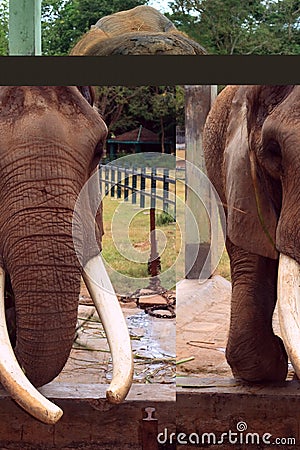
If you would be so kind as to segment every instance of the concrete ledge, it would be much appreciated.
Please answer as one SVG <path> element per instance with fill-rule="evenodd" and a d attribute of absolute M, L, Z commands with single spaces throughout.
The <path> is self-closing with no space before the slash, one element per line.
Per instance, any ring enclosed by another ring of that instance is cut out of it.
<path fill-rule="evenodd" d="M 213 436 L 204 436 L 204 446 L 186 444 L 181 448 L 188 449 L 202 448 L 229 449 L 235 448 L 242 449 L 254 448 L 265 449 L 269 448 L 300 449 L 300 381 L 290 381 L 278 384 L 266 385 L 261 384 L 251 385 L 244 384 L 235 380 L 227 380 L 203 379 L 187 377 L 178 379 L 177 388 L 177 433 L 185 433 L 188 437 L 192 432 L 202 437 L 203 433 L 215 433 L 217 441 L 221 439 L 222 433 L 228 433 L 231 429 L 233 439 L 237 438 L 243 442 L 230 443 L 228 436 L 223 438 L 224 442 L 213 446 Z M 259 433 L 259 445 L 256 441 L 258 436 L 252 436 L 256 443 L 251 446 L 251 438 L 249 434 L 247 445 L 245 442 L 247 433 Z M 265 436 L 266 440 L 270 440 L 272 444 L 266 445 L 261 438 L 267 433 L 273 436 Z M 288 444 L 287 438 L 294 438 L 297 443 Z M 247 426 L 246 430 L 241 432 L 240 427 Z M 276 438 L 282 440 L 275 443 Z M 207 440 L 210 439 L 210 446 Z"/>
<path fill-rule="evenodd" d="M 166 427 L 175 431 L 176 412 L 175 407 L 175 385 L 144 385 L 134 384 L 125 402 L 119 405 L 110 405 L 105 399 L 106 385 L 66 384 L 52 382 L 39 390 L 63 409 L 64 414 L 61 420 L 54 426 L 45 425 L 34 419 L 25 412 L 7 395 L 3 389 L 0 390 L 0 449 L 44 450 L 51 449 L 107 449 L 131 449 L 135 450 L 148 449 L 142 445 L 144 429 L 145 408 L 151 407 L 155 408 L 155 417 L 158 421 L 152 424 L 158 428 L 158 433 Z"/>

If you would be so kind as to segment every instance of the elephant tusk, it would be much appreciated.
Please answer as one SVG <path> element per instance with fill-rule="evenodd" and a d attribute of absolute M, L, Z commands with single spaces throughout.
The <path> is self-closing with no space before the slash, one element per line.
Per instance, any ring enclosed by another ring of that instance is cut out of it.
<path fill-rule="evenodd" d="M 34 417 L 47 424 L 54 424 L 62 417 L 63 412 L 58 406 L 52 403 L 41 394 L 29 381 L 20 367 L 13 351 L 9 338 L 6 324 L 4 299 L 5 287 L 5 271 L 0 267 L 0 356 L 0 380 L 2 384 L 6 389 L 14 400 L 25 410 Z"/>
<path fill-rule="evenodd" d="M 125 320 L 118 301 L 100 254 L 91 259 L 86 265 L 84 269 L 83 278 L 91 296 L 103 325 L 108 341 L 113 361 L 113 377 L 106 394 L 107 398 L 110 403 L 119 403 L 124 400 L 132 384 L 133 372 L 133 361 L 129 334 Z"/>
<path fill-rule="evenodd" d="M 280 326 L 283 340 L 287 353 L 297 375 L 300 379 L 300 266 L 296 261 L 286 255 L 280 254 L 278 276 L 278 310 Z"/>

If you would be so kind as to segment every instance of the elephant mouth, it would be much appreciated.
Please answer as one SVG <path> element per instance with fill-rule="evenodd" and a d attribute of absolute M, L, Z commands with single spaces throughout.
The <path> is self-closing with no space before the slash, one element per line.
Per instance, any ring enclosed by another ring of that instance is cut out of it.
<path fill-rule="evenodd" d="M 124 400 L 131 386 L 133 374 L 133 362 L 129 334 L 123 314 L 100 255 L 99 254 L 88 262 L 84 268 L 83 277 L 104 327 L 112 355 L 113 365 L 113 376 L 106 395 L 109 403 L 119 403 Z M 30 382 L 19 365 L 12 348 L 7 328 L 5 316 L 5 272 L 0 266 L 0 381 L 15 401 L 25 410 L 34 417 L 47 424 L 55 424 L 64 413 L 59 407 L 44 397 Z"/>
<path fill-rule="evenodd" d="M 298 262 L 286 255 L 280 253 L 278 276 L 278 310 L 280 326 L 283 340 L 286 351 L 297 375 L 300 379 L 300 294 L 300 266 Z"/>

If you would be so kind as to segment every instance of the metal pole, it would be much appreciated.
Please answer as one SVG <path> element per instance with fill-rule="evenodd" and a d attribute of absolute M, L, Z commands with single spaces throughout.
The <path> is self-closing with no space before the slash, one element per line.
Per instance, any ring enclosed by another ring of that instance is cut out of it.
<path fill-rule="evenodd" d="M 14 56 L 22 55 L 27 56 L 41 55 L 41 0 L 9 0 L 9 55 Z"/>
<path fill-rule="evenodd" d="M 155 215 L 155 208 L 150 208 L 150 233 L 151 251 L 149 263 L 149 271 L 151 275 L 152 279 L 153 278 L 157 277 L 159 272 L 160 260 L 159 255 L 157 252 L 156 232 Z"/>

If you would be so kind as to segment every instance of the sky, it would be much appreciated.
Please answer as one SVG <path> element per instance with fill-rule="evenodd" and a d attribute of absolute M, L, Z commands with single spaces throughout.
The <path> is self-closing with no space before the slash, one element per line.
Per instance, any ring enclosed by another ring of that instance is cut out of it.
<path fill-rule="evenodd" d="M 164 12 L 171 12 L 170 8 L 168 6 L 169 0 L 150 0 L 148 4 L 148 5 L 153 7 L 157 9 L 158 10 L 163 13 Z"/>

